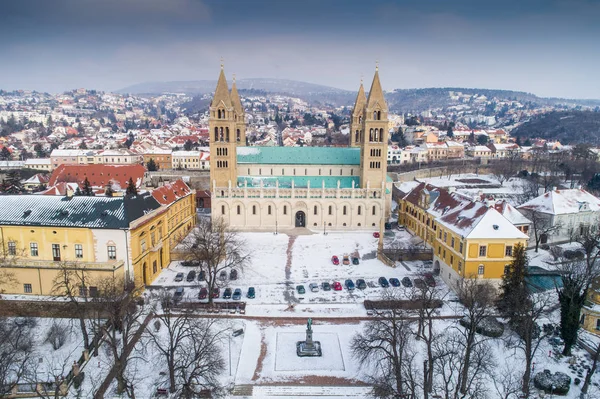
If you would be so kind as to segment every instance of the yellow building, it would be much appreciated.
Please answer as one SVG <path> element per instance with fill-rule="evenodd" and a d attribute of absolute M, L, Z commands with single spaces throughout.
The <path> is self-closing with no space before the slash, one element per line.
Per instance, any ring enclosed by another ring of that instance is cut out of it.
<path fill-rule="evenodd" d="M 495 209 L 481 202 L 476 202 L 463 195 L 430 185 L 421 183 L 403 196 L 399 204 L 399 223 L 424 240 L 434 251 L 434 271 L 439 272 L 443 280 L 451 287 L 455 287 L 460 278 L 475 277 L 499 283 L 512 259 L 512 251 L 517 242 L 525 245 L 528 237 L 517 228 L 506 218 Z"/>
<path fill-rule="evenodd" d="M 585 329 L 597 335 L 600 335 L 600 282 L 596 281 L 593 287 L 588 293 L 587 301 L 581 311 L 581 317 L 580 321 L 584 329 Z"/>
<path fill-rule="evenodd" d="M 151 193 L 143 193 L 137 196 L 107 197 L 20 195 L 0 197 L 0 241 L 3 247 L 0 269 L 12 277 L 11 281 L 0 286 L 2 292 L 13 294 L 54 295 L 53 282 L 61 268 L 66 265 L 87 270 L 89 281 L 93 282 L 104 277 L 115 276 L 135 281 L 137 286 L 150 284 L 162 268 L 168 266 L 170 259 L 170 249 L 195 223 L 195 200 L 193 192 L 182 182 L 162 187 Z M 88 288 L 91 295 L 97 288 L 91 284 Z"/>

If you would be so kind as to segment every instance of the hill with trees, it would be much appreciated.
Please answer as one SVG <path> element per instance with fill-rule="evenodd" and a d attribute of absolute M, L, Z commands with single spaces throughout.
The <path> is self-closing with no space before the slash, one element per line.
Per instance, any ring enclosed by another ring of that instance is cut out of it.
<path fill-rule="evenodd" d="M 600 144 L 600 112 L 590 111 L 581 111 L 574 110 L 570 111 L 555 111 L 538 115 L 514 129 L 510 132 L 512 136 L 524 139 L 529 138 L 543 138 L 549 140 L 558 140 L 563 144 L 574 144 L 579 143 Z"/>

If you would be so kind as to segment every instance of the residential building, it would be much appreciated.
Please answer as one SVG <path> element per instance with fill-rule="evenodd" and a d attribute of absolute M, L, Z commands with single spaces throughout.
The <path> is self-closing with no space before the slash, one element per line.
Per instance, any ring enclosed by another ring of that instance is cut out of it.
<path fill-rule="evenodd" d="M 30 158 L 25 161 L 24 168 L 26 168 L 44 171 L 51 171 L 52 169 L 52 165 L 51 158 Z"/>
<path fill-rule="evenodd" d="M 158 167 L 159 170 L 167 170 L 172 168 L 172 148 L 165 148 L 155 147 L 150 149 L 146 150 L 142 153 L 144 166 L 152 159 Z"/>
<path fill-rule="evenodd" d="M 467 156 L 477 158 L 482 158 L 487 159 L 492 157 L 492 150 L 486 146 L 478 145 L 474 146 L 471 146 L 467 148 L 466 153 Z"/>
<path fill-rule="evenodd" d="M 130 178 L 132 179 L 138 189 L 141 187 L 146 171 L 145 167 L 139 164 L 125 165 L 94 165 L 59 165 L 52 173 L 48 185 L 49 187 L 61 182 L 71 182 L 78 183 L 81 187 L 86 178 L 92 187 L 98 189 L 104 189 L 110 185 L 114 192 L 126 189 Z"/>

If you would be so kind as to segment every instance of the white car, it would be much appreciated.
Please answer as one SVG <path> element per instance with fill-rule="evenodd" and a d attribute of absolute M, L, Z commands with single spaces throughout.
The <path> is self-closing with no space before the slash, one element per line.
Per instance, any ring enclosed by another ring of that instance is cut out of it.
<path fill-rule="evenodd" d="M 310 283 L 312 284 L 309 284 L 309 288 L 311 292 L 318 292 L 319 290 L 318 284 L 314 283 Z"/>

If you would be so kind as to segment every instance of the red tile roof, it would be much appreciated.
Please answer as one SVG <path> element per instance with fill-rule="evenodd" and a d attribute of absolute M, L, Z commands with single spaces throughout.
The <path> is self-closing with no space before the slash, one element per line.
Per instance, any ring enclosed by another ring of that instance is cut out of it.
<path fill-rule="evenodd" d="M 82 184 L 86 177 L 92 187 L 104 187 L 109 184 L 118 184 L 122 189 L 126 188 L 130 178 L 132 178 L 138 188 L 141 186 L 146 169 L 143 165 L 136 164 L 132 165 L 108 165 L 104 164 L 92 165 L 70 165 L 62 164 L 55 169 L 50 177 L 49 186 L 52 186 L 59 182 L 76 182 Z"/>
<path fill-rule="evenodd" d="M 164 184 L 165 185 L 155 189 L 151 193 L 154 198 L 162 205 L 168 205 L 173 203 L 179 199 L 186 196 L 191 194 L 193 191 L 187 185 L 183 180 L 179 179 L 174 182 L 168 182 Z"/>

